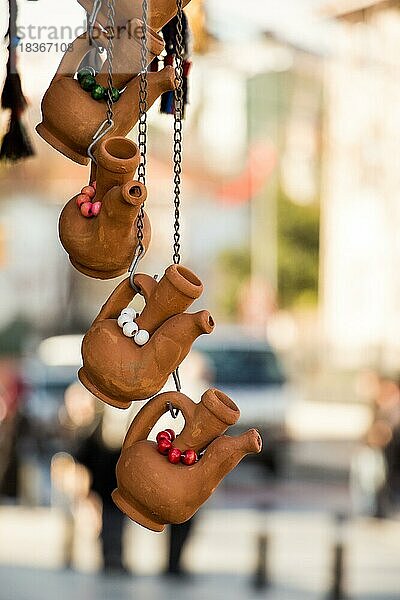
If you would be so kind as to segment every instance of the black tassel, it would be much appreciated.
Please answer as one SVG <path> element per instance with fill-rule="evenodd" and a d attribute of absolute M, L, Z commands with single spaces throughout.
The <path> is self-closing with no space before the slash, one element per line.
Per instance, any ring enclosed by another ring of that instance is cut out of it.
<path fill-rule="evenodd" d="M 0 151 L 0 160 L 5 160 L 14 161 L 34 155 L 34 151 L 28 135 L 22 123 L 22 115 L 27 106 L 27 102 L 22 90 L 21 80 L 16 68 L 16 51 L 19 41 L 17 34 L 17 0 L 9 0 L 9 27 L 6 36 L 8 39 L 8 52 L 7 73 L 1 97 L 1 104 L 3 109 L 11 110 L 10 124 L 7 132 L 4 137 Z"/>
<path fill-rule="evenodd" d="M 27 102 L 23 94 L 22 89 L 20 77 L 18 73 L 12 73 L 8 72 L 6 77 L 2 94 L 1 99 L 1 105 L 3 109 L 8 109 L 15 110 L 19 112 L 23 112 L 27 106 Z"/>
<path fill-rule="evenodd" d="M 188 102 L 188 77 L 191 64 L 189 60 L 190 32 L 187 18 L 184 12 L 182 16 L 183 54 L 183 115 L 184 117 L 185 107 Z M 166 55 L 164 58 L 164 66 L 169 65 L 174 65 L 177 48 L 177 17 L 175 16 L 172 20 L 163 27 L 162 32 L 164 38 Z M 174 114 L 174 92 L 169 91 L 162 95 L 161 99 L 160 112 L 167 114 Z"/>
<path fill-rule="evenodd" d="M 16 113 L 11 113 L 9 128 L 3 139 L 0 150 L 0 160 L 14 162 L 20 159 L 27 158 L 34 155 L 34 151 L 22 121 Z"/>

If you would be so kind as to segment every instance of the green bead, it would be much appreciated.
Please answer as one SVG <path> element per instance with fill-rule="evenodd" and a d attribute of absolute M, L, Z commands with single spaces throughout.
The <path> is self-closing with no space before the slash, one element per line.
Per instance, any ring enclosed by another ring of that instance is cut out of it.
<path fill-rule="evenodd" d="M 113 103 L 117 102 L 120 98 L 120 91 L 116 88 L 113 87 L 111 93 L 111 98 Z"/>
<path fill-rule="evenodd" d="M 94 76 L 93 73 L 93 69 L 89 67 L 84 67 L 78 71 L 77 76 L 78 82 L 80 83 L 84 77 L 89 76 Z"/>
<path fill-rule="evenodd" d="M 93 99 L 100 101 L 106 97 L 107 91 L 104 87 L 98 84 L 96 84 L 91 90 L 91 94 Z"/>
<path fill-rule="evenodd" d="M 94 76 L 90 75 L 87 75 L 81 79 L 80 84 L 82 88 L 86 91 L 91 91 L 96 85 L 96 80 Z"/>

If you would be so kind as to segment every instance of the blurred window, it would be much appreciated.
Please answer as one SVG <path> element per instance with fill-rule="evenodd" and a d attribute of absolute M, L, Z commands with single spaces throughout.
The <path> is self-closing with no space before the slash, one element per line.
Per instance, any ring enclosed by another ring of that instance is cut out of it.
<path fill-rule="evenodd" d="M 224 349 L 207 349 L 205 352 L 212 362 L 215 372 L 215 384 L 236 385 L 281 385 L 286 381 L 281 367 L 275 354 L 269 350 Z"/>

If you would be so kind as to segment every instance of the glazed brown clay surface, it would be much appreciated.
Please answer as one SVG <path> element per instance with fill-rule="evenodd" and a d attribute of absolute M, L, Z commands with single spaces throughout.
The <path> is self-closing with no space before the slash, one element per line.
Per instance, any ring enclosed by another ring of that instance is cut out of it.
<path fill-rule="evenodd" d="M 240 415 L 239 410 L 231 399 L 217 389 L 211 389 L 204 394 L 199 404 L 194 403 L 184 394 L 176 392 L 163 393 L 150 400 L 139 412 L 132 423 L 125 439 L 116 470 L 118 487 L 113 493 L 113 500 L 120 509 L 134 521 L 153 531 L 162 531 L 166 524 L 183 522 L 189 519 L 210 496 L 225 476 L 249 453 L 257 453 L 261 451 L 262 441 L 258 432 L 252 429 L 237 438 L 223 435 L 229 425 L 236 423 Z M 169 403 L 183 412 L 186 426 L 174 442 L 174 446 L 184 450 L 189 447 L 197 451 L 206 450 L 197 463 L 191 466 L 169 463 L 167 458 L 158 452 L 156 444 L 147 440 L 148 435 L 162 414 L 169 410 Z"/>
<path fill-rule="evenodd" d="M 137 145 L 125 138 L 118 137 L 107 139 L 101 143 L 96 154 L 98 165 L 91 175 L 96 178 L 97 186 L 94 201 L 102 201 L 102 207 L 99 215 L 93 218 L 84 218 L 76 204 L 76 197 L 72 198 L 63 209 L 59 222 L 59 233 L 61 242 L 68 253 L 71 262 L 77 270 L 91 277 L 103 279 L 108 279 L 126 273 L 132 260 L 137 243 L 136 230 L 136 220 L 141 206 L 146 198 L 146 190 L 142 183 L 131 180 L 139 162 L 139 155 Z M 145 215 L 143 245 L 146 250 L 150 241 L 151 229 L 147 215 Z"/>
<path fill-rule="evenodd" d="M 128 408 L 132 401 L 147 399 L 161 390 L 170 375 L 179 365 L 187 355 L 194 341 L 199 335 L 213 332 L 214 323 L 210 314 L 205 310 L 192 314 L 185 313 L 172 316 L 165 312 L 165 319 L 156 330 L 144 346 L 139 346 L 130 338 L 124 336 L 116 321 L 122 309 L 129 305 L 136 293 L 131 287 L 127 278 L 114 290 L 85 336 L 82 345 L 83 366 L 78 374 L 81 381 L 93 394 L 105 402 L 119 408 Z"/>
<path fill-rule="evenodd" d="M 36 127 L 38 134 L 57 150 L 72 160 L 80 164 L 87 165 L 89 161 L 87 150 L 100 125 L 104 122 L 106 115 L 106 102 L 94 100 L 91 95 L 82 89 L 74 76 L 83 58 L 90 49 L 87 33 L 74 40 L 71 52 L 66 52 L 54 77 L 42 101 L 42 122 Z M 139 96 L 140 78 L 134 72 L 118 102 L 113 105 L 114 113 L 114 127 L 106 137 L 125 136 L 132 129 L 139 119 Z M 149 108 L 161 94 L 174 88 L 175 80 L 173 67 L 169 66 L 158 72 L 148 73 L 148 90 L 147 103 Z M 107 41 L 100 38 L 103 42 L 107 47 Z"/>
<path fill-rule="evenodd" d="M 176 15 L 177 11 L 176 0 L 149 0 L 148 5 L 148 23 L 149 27 L 156 31 L 160 31 L 164 25 L 172 19 Z M 142 2 L 133 2 L 130 0 L 119 0 L 116 4 L 116 10 L 115 21 L 118 26 L 124 25 L 129 21 L 136 18 L 141 20 L 143 15 L 142 10 Z M 103 27 L 107 27 L 107 8 L 104 2 L 98 15 L 98 21 Z M 81 5 L 85 8 L 86 12 L 91 13 L 93 6 L 93 0 L 78 0 Z M 190 0 L 183 0 L 183 7 L 189 4 Z"/>

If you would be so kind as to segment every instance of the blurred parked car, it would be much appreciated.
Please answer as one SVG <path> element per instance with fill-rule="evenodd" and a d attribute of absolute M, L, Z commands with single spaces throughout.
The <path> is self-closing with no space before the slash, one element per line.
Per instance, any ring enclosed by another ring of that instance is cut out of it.
<path fill-rule="evenodd" d="M 80 351 L 83 335 L 63 335 L 47 338 L 40 342 L 35 352 L 25 358 L 23 362 L 23 377 L 28 390 L 27 401 L 27 412 L 33 418 L 44 423 L 50 423 L 56 418 L 59 408 L 63 404 L 65 391 L 70 384 L 77 380 L 77 371 L 81 363 L 81 356 Z"/>
<path fill-rule="evenodd" d="M 263 449 L 261 457 L 273 472 L 277 472 L 281 464 L 287 439 L 285 423 L 289 406 L 297 394 L 295 388 L 288 380 L 279 357 L 265 339 L 253 336 L 243 328 L 236 326 L 219 326 L 213 335 L 200 338 L 196 344 L 196 349 L 202 352 L 208 357 L 213 374 L 213 384 L 232 398 L 239 406 L 241 413 L 240 421 L 234 429 L 241 431 L 255 426 L 263 436 Z"/>
<path fill-rule="evenodd" d="M 77 380 L 77 371 L 81 363 L 80 350 L 83 335 L 65 335 L 51 337 L 43 340 L 22 361 L 21 368 L 25 389 L 25 400 L 22 415 L 25 425 L 18 442 L 20 459 L 24 473 L 22 480 L 29 478 L 29 483 L 20 490 L 24 501 L 39 504 L 49 504 L 51 490 L 50 473 L 50 466 L 52 458 L 56 453 L 67 449 L 60 417 L 64 404 L 66 389 Z"/>

